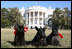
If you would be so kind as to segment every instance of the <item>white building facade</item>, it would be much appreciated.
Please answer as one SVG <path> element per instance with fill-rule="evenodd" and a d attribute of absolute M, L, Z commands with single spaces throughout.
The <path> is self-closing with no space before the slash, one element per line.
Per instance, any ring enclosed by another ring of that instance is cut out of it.
<path fill-rule="evenodd" d="M 46 7 L 36 6 L 32 6 L 26 9 L 24 9 L 24 7 L 20 10 L 21 14 L 25 19 L 25 22 L 29 29 L 30 28 L 35 28 L 36 25 L 38 28 L 42 27 L 42 28 L 46 25 L 44 24 L 48 24 L 49 17 L 50 18 L 52 18 L 48 15 L 52 15 L 54 10 L 53 8 L 52 10 L 50 6 L 49 9 L 45 8 Z"/>

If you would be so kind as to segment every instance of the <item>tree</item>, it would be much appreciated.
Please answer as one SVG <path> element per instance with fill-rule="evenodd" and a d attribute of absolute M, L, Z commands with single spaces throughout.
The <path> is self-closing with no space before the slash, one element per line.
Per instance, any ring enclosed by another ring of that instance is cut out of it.
<path fill-rule="evenodd" d="M 62 10 L 61 12 L 60 8 L 56 8 L 54 12 L 53 13 L 52 22 L 53 20 L 53 25 L 59 27 L 61 22 L 61 18 L 62 19 L 60 15 L 62 14 Z"/>
<path fill-rule="evenodd" d="M 65 28 L 68 29 L 72 28 L 71 27 L 71 12 L 66 6 L 63 10 L 65 11 L 63 13 L 66 18 L 65 24 Z"/>
<path fill-rule="evenodd" d="M 71 14 L 70 16 L 71 12 L 67 9 L 69 8 L 64 8 L 62 11 L 60 8 L 56 8 L 54 12 L 53 13 L 52 19 L 51 17 L 50 20 L 52 23 L 52 25 L 59 27 L 61 29 L 65 29 L 63 28 L 67 29 L 65 28 L 69 29 L 71 26 L 71 20 L 70 22 L 71 18 Z M 67 17 L 67 15 L 68 15 L 68 16 Z"/>
<path fill-rule="evenodd" d="M 9 19 L 11 22 L 11 26 L 13 26 L 13 24 L 18 23 L 20 25 L 24 25 L 24 20 L 20 12 L 19 13 L 19 9 L 16 7 L 14 8 L 9 8 Z M 22 21 L 22 22 L 21 23 L 21 21 Z"/>
<path fill-rule="evenodd" d="M 8 17 L 8 10 L 6 8 L 2 8 L 1 11 L 1 27 L 5 27 L 9 25 L 10 22 L 9 21 L 7 17 Z"/>
<path fill-rule="evenodd" d="M 20 13 L 18 8 L 16 7 L 14 8 L 8 8 L 10 9 L 2 8 L 1 11 L 1 26 L 4 27 L 9 27 L 10 25 L 10 27 L 14 25 L 16 23 L 18 23 L 20 25 L 24 25 L 24 21 L 25 21 L 22 16 L 21 13 Z"/>

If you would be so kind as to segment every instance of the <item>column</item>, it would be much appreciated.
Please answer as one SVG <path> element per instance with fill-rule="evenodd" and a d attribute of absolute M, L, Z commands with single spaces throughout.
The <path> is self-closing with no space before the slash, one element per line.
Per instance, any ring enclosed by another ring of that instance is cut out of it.
<path fill-rule="evenodd" d="M 42 13 L 42 29 L 43 27 L 43 11 Z"/>
<path fill-rule="evenodd" d="M 30 22 L 31 18 L 30 20 L 31 14 L 29 11 L 29 27 L 30 29 L 30 25 L 31 21 Z"/>
<path fill-rule="evenodd" d="M 28 23 L 28 12 L 26 12 L 26 26 Z"/>
<path fill-rule="evenodd" d="M 33 11 L 33 27 L 35 24 L 35 11 Z"/>
<path fill-rule="evenodd" d="M 39 25 L 39 10 L 38 12 L 38 27 Z"/>
<path fill-rule="evenodd" d="M 45 24 L 45 11 L 44 13 L 44 26 Z M 48 16 L 48 15 L 47 14 L 47 16 Z"/>

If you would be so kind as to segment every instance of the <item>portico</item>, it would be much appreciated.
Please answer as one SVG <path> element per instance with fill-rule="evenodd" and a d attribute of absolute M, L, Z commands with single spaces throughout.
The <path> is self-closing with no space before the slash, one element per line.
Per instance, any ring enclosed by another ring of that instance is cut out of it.
<path fill-rule="evenodd" d="M 29 29 L 30 28 L 35 28 L 36 25 L 38 28 L 42 27 L 42 28 L 46 25 L 44 24 L 48 24 L 49 15 L 52 15 L 54 10 L 53 10 L 50 8 L 48 9 L 44 7 L 38 6 L 32 6 L 28 8 L 24 9 L 23 7 L 20 11 L 22 15 L 25 19 L 25 22 Z"/>
<path fill-rule="evenodd" d="M 29 11 L 27 12 L 26 13 L 26 25 L 27 23 L 30 29 L 30 27 L 34 28 L 36 26 L 40 28 L 41 26 L 43 29 L 44 25 L 45 16 L 45 12 L 41 11 Z"/>

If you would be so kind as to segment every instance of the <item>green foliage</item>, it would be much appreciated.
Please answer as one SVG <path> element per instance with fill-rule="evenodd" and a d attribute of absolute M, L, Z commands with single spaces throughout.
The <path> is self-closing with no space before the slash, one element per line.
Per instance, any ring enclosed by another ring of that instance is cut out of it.
<path fill-rule="evenodd" d="M 61 8 L 56 8 L 54 12 L 53 11 L 53 15 L 51 19 L 53 20 L 50 20 L 54 23 L 51 25 L 57 26 L 61 29 L 70 29 L 71 27 L 71 12 L 67 9 L 69 8 L 65 8 L 62 10 L 59 9 Z"/>
<path fill-rule="evenodd" d="M 9 21 L 7 17 L 8 17 L 8 10 L 6 8 L 2 8 L 1 11 L 1 26 L 4 27 L 9 25 L 8 21 L 9 23 Z"/>
<path fill-rule="evenodd" d="M 14 25 L 16 23 L 18 23 L 20 25 L 24 25 L 24 21 L 20 13 L 18 8 L 16 7 L 14 8 L 8 8 L 10 9 L 2 8 L 1 11 L 1 27 L 10 27 Z M 21 21 L 22 21 L 22 22 L 21 23 Z"/>

